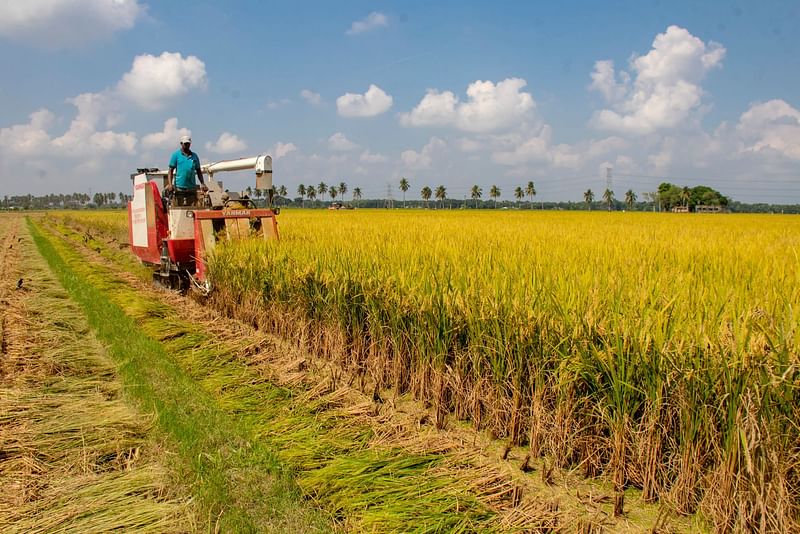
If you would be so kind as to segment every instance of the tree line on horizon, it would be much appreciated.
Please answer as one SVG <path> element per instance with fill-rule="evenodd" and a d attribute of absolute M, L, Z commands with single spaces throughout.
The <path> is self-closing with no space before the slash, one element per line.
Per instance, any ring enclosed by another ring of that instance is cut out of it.
<path fill-rule="evenodd" d="M 325 182 L 321 182 L 317 185 L 310 185 L 300 184 L 297 189 L 301 205 L 305 205 L 306 198 L 313 203 L 319 196 L 324 198 L 325 193 L 330 195 L 331 201 L 335 201 L 337 195 L 343 196 L 348 190 L 347 184 L 343 181 L 337 186 L 328 186 Z M 447 187 L 441 184 L 434 189 L 426 185 L 420 189 L 420 195 L 427 209 L 432 198 L 443 208 L 447 199 Z M 525 186 L 518 186 L 514 189 L 513 194 L 516 200 L 517 208 L 521 208 L 523 199 L 528 198 L 528 208 L 533 210 L 533 204 L 537 191 L 534 181 L 528 181 Z M 480 185 L 476 184 L 470 188 L 470 198 L 473 202 L 473 207 L 479 209 L 479 203 L 483 197 L 484 190 Z M 489 198 L 493 201 L 494 207 L 498 208 L 498 200 L 502 194 L 501 188 L 493 184 L 488 191 Z M 403 193 L 402 206 L 406 208 L 406 194 L 412 184 L 403 176 L 399 183 L 399 190 Z M 615 206 L 614 192 L 608 189 L 603 194 L 603 202 L 611 209 Z M 596 196 L 590 188 L 584 194 L 584 201 L 590 210 Z M 625 202 L 630 208 L 636 203 L 637 195 L 630 189 L 625 196 Z M 356 187 L 353 191 L 353 202 L 358 201 L 363 197 L 360 188 Z"/>
<path fill-rule="evenodd" d="M 644 202 L 640 201 L 638 195 L 631 189 L 625 192 L 624 200 L 618 200 L 610 187 L 604 190 L 599 199 L 591 188 L 583 192 L 583 202 L 565 201 L 538 202 L 539 209 L 579 210 L 598 207 L 610 210 L 648 210 L 669 211 L 678 206 L 683 206 L 689 211 L 700 205 L 720 206 L 736 212 L 769 212 L 800 213 L 800 205 L 779 205 L 767 203 L 748 203 L 736 202 L 707 186 L 683 187 L 666 182 L 660 184 L 657 191 L 643 193 Z M 495 184 L 488 189 L 488 201 L 483 200 L 484 189 L 476 183 L 469 189 L 469 200 L 452 199 L 447 196 L 447 187 L 442 184 L 433 188 L 426 185 L 420 189 L 421 201 L 411 201 L 411 206 L 429 208 L 432 198 L 436 208 L 522 208 L 526 198 L 528 209 L 533 209 L 537 190 L 534 182 L 530 181 L 524 186 L 518 186 L 513 190 L 514 201 L 500 201 L 502 190 Z M 97 192 L 92 195 L 75 192 L 66 194 L 26 195 L 4 196 L 0 205 L 4 209 L 67 209 L 123 207 L 133 198 L 131 194 Z M 345 202 L 345 195 L 350 191 L 352 205 L 359 207 L 387 207 L 387 198 L 363 200 L 363 193 L 360 187 L 350 188 L 345 181 L 330 186 L 323 181 L 315 185 L 298 184 L 296 198 L 290 198 L 286 185 L 275 186 L 273 201 L 279 206 L 326 207 L 326 202 Z M 262 200 L 266 203 L 268 191 L 248 187 L 242 192 L 257 201 Z M 397 186 L 402 195 L 402 206 L 407 207 L 406 194 L 411 188 L 411 182 L 402 176 Z"/>

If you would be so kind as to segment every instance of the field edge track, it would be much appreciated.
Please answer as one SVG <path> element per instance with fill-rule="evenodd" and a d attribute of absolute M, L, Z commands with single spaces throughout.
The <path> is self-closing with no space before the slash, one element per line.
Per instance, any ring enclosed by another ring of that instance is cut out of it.
<path fill-rule="evenodd" d="M 5 233 L 0 254 L 0 310 L 2 346 L 0 353 L 0 488 L 0 530 L 4 532 L 80 532 L 88 534 L 118 530 L 144 533 L 189 532 L 199 531 L 195 508 L 189 495 L 175 483 L 164 455 L 163 444 L 152 437 L 152 418 L 136 411 L 121 398 L 121 388 L 113 363 L 90 331 L 82 311 L 66 294 L 36 249 L 20 217 L 0 217 L 0 231 Z"/>
<path fill-rule="evenodd" d="M 252 532 L 268 530 L 276 532 L 325 532 L 333 529 L 328 520 L 302 500 L 291 476 L 272 453 L 254 441 L 246 425 L 227 416 L 174 361 L 159 343 L 141 331 L 137 323 L 101 291 L 72 268 L 53 242 L 28 218 L 28 227 L 39 251 L 69 295 L 82 309 L 97 338 L 106 345 L 107 353 L 118 363 L 118 370 L 127 397 L 141 410 L 155 413 L 155 422 L 178 452 L 181 473 L 209 520 L 209 527 L 221 532 Z"/>

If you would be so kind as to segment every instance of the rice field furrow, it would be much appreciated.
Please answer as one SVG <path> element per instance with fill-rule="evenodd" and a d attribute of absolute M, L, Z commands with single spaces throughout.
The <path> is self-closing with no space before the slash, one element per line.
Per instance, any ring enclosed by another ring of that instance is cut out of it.
<path fill-rule="evenodd" d="M 168 466 L 160 459 L 160 444 L 150 436 L 151 424 L 149 418 L 131 409 L 121 398 L 121 388 L 112 365 L 100 344 L 90 334 L 83 315 L 66 296 L 35 251 L 21 218 L 0 218 L 0 230 L 12 238 L 3 240 L 0 297 L 3 301 L 3 349 L 0 358 L 0 491 L 0 529 L 4 532 L 105 532 L 116 530 L 131 532 L 188 532 L 197 530 L 198 517 L 188 495 L 177 490 Z"/>

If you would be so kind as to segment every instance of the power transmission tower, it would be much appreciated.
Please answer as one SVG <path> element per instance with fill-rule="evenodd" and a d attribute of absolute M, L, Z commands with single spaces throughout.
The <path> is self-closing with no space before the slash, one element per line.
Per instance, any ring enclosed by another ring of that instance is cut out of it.
<path fill-rule="evenodd" d="M 387 196 L 384 203 L 384 208 L 391 209 L 393 209 L 393 191 L 391 183 L 389 183 L 391 182 L 387 183 Z"/>

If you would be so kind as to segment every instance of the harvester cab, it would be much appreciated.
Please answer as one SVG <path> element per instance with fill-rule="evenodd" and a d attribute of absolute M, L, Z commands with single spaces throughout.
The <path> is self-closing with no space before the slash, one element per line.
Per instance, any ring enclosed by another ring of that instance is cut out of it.
<path fill-rule="evenodd" d="M 193 288 L 206 295 L 211 289 L 207 269 L 207 258 L 219 241 L 249 238 L 278 239 L 277 218 L 280 209 L 273 208 L 272 158 L 268 154 L 254 157 L 223 161 L 201 165 L 209 191 L 182 194 L 166 190 L 168 172 L 153 168 L 137 169 L 137 173 L 131 175 L 134 191 L 133 199 L 128 203 L 129 235 L 132 251 L 143 263 L 153 267 L 153 280 L 158 285 L 183 291 Z M 266 191 L 268 200 L 266 208 L 259 208 L 247 195 L 225 191 L 222 182 L 215 179 L 215 173 L 254 169 L 256 176 L 256 189 Z"/>

